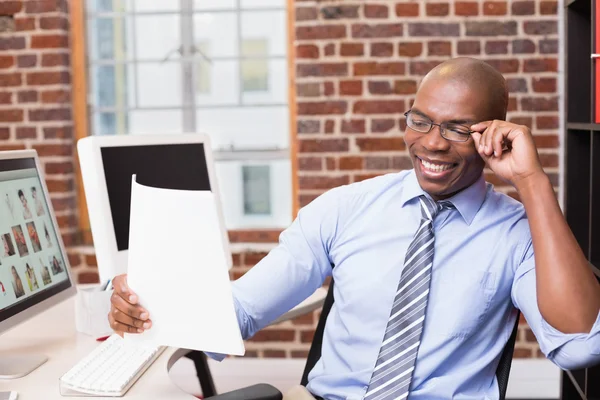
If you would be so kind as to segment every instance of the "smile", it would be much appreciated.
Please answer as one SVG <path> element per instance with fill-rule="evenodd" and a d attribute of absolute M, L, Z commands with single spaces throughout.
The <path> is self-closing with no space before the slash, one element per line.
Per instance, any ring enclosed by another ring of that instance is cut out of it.
<path fill-rule="evenodd" d="M 421 171 L 426 175 L 433 178 L 440 178 L 445 176 L 450 173 L 450 171 L 457 167 L 458 164 L 454 163 L 443 162 L 439 161 L 425 160 L 417 156 L 417 158 L 421 167 Z"/>

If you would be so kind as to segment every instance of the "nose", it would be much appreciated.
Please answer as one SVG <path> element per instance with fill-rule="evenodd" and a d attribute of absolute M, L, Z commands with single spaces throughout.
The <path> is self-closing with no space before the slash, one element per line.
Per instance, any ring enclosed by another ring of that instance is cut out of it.
<path fill-rule="evenodd" d="M 425 136 L 424 147 L 428 150 L 432 152 L 436 152 L 447 151 L 450 147 L 449 141 L 442 137 L 441 132 L 441 127 L 438 125 L 434 125 L 429 133 Z"/>

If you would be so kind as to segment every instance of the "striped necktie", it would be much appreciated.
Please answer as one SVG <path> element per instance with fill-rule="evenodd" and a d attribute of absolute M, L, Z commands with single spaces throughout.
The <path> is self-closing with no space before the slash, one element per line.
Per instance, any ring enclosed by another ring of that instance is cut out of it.
<path fill-rule="evenodd" d="M 405 399 L 408 395 L 422 332 L 429 290 L 434 249 L 433 219 L 442 208 L 453 207 L 450 202 L 437 203 L 423 195 L 419 197 L 422 215 L 420 225 L 406 253 L 403 271 L 394 300 L 383 340 L 375 367 L 364 400 Z"/>

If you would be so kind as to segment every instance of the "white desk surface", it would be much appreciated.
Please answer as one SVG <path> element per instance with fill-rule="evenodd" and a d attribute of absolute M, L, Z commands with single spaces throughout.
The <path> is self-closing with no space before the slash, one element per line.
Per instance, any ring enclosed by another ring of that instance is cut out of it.
<path fill-rule="evenodd" d="M 49 357 L 48 361 L 24 377 L 10 380 L 0 380 L 0 391 L 18 391 L 18 400 L 90 399 L 90 397 L 61 396 L 59 388 L 59 378 L 100 344 L 92 337 L 77 332 L 75 328 L 74 305 L 74 296 L 0 336 L 0 357 L 4 354 L 43 354 Z M 184 392 L 171 381 L 168 372 L 175 362 L 185 355 L 188 351 L 169 347 L 160 356 L 144 373 L 125 395 L 126 399 L 154 399 L 188 400 L 197 398 Z M 289 312 L 293 315 L 297 315 L 320 306 L 323 302 L 326 293 L 325 289 L 319 289 L 310 297 Z M 113 397 L 92 397 L 96 399 L 116 399 Z"/>

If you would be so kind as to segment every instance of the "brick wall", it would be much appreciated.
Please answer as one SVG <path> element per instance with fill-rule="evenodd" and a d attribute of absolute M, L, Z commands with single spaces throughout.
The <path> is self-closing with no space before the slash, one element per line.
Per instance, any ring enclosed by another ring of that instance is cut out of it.
<path fill-rule="evenodd" d="M 486 59 L 507 76 L 511 89 L 510 120 L 532 127 L 546 169 L 558 186 L 558 65 L 557 3 L 552 1 L 395 2 L 389 1 L 295 1 L 295 11 L 298 175 L 300 205 L 304 205 L 329 188 L 384 173 L 410 168 L 402 137 L 403 123 L 401 116 L 414 96 L 420 78 L 437 63 L 453 56 L 467 55 Z M 95 282 L 98 278 L 93 247 L 81 245 L 79 239 L 71 91 L 68 6 L 66 0 L 24 1 L 0 0 L 0 150 L 32 147 L 39 151 L 73 271 L 80 282 Z M 248 355 L 267 357 L 305 357 L 318 317 L 316 313 L 268 328 L 247 343 Z M 279 231 L 232 231 L 229 236 L 236 249 L 232 277 L 238 278 L 266 254 L 264 247 L 276 242 Z M 515 355 L 519 357 L 536 357 L 540 351 L 525 322 L 521 327 Z"/>

